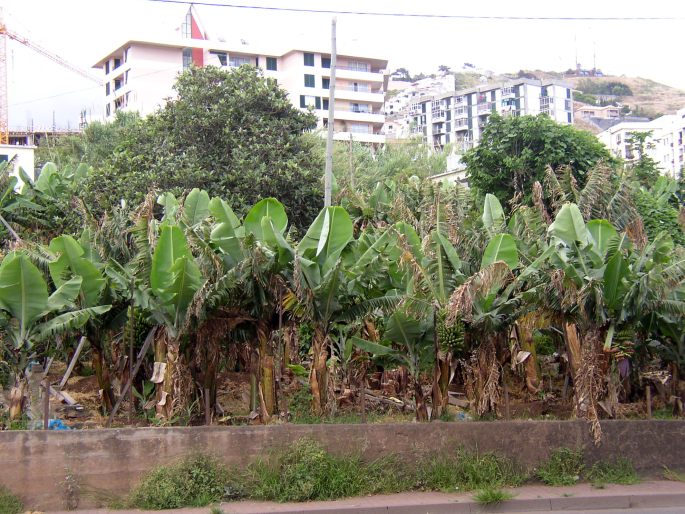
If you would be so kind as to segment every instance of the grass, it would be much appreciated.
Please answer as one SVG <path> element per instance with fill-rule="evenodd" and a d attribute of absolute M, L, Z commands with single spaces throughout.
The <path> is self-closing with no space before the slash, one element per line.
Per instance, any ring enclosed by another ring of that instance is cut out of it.
<path fill-rule="evenodd" d="M 640 480 L 631 462 L 624 458 L 619 458 L 613 461 L 597 462 L 585 473 L 584 478 L 595 485 L 613 484 L 632 485 L 638 483 Z"/>
<path fill-rule="evenodd" d="M 225 485 L 228 479 L 227 470 L 215 460 L 208 456 L 196 455 L 185 459 L 176 464 L 157 468 L 148 474 L 132 492 L 126 500 L 124 506 L 152 510 L 188 507 L 202 507 L 221 500 L 225 493 Z"/>
<path fill-rule="evenodd" d="M 417 471 L 418 482 L 422 488 L 432 490 L 439 490 L 448 492 L 458 490 L 466 491 L 507 486 L 517 486 L 522 484 L 526 478 L 525 474 L 509 459 L 491 453 L 481 454 L 459 450 L 455 454 L 438 456 L 419 463 Z"/>
<path fill-rule="evenodd" d="M 210 509 L 210 514 L 225 514 L 223 510 L 219 507 L 215 506 L 212 506 Z"/>
<path fill-rule="evenodd" d="M 663 477 L 667 480 L 674 481 L 685 482 L 685 474 L 672 470 L 666 466 L 664 466 Z"/>
<path fill-rule="evenodd" d="M 510 492 L 499 489 L 491 488 L 486 488 L 478 491 L 472 498 L 481 505 L 495 505 L 511 499 L 515 496 Z"/>
<path fill-rule="evenodd" d="M 558 486 L 567 486 L 572 485 L 579 481 L 584 468 L 582 451 L 578 450 L 574 450 L 567 448 L 560 448 L 551 452 L 549 458 L 538 466 L 536 474 L 539 479 L 547 485 Z"/>
<path fill-rule="evenodd" d="M 9 490 L 2 486 L 0 486 L 0 514 L 21 514 L 24 510 L 22 501 L 16 496 L 12 494 Z"/>
<path fill-rule="evenodd" d="M 403 473 L 404 467 L 394 458 L 384 458 L 370 462 L 365 462 L 358 456 L 337 457 L 328 453 L 316 442 L 306 439 L 301 439 L 288 450 L 251 464 L 230 488 L 233 491 L 244 491 L 246 496 L 261 500 L 270 500 L 282 502 L 293 501 L 327 500 L 352 496 L 396 492 L 411 488 L 411 478 Z"/>

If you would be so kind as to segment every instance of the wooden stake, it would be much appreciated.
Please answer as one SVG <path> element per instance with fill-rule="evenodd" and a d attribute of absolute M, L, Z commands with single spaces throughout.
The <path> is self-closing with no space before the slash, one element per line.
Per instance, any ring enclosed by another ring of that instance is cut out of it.
<path fill-rule="evenodd" d="M 652 419 L 652 406 L 651 389 L 651 385 L 647 384 L 645 393 L 646 395 L 646 401 L 647 419 Z"/>
<path fill-rule="evenodd" d="M 81 352 L 86 340 L 87 340 L 85 336 L 82 336 L 80 339 L 74 354 L 64 375 L 58 387 L 60 391 L 66 384 L 77 362 Z"/>
<path fill-rule="evenodd" d="M 510 409 L 509 394 L 508 385 L 506 379 L 506 372 L 503 376 L 503 387 L 505 406 L 505 419 L 508 420 L 510 419 Z"/>
<path fill-rule="evenodd" d="M 156 327 L 153 327 L 149 332 L 138 355 L 138 359 L 134 368 L 133 372 L 130 376 L 120 396 L 112 410 L 106 422 L 106 427 L 110 426 L 113 419 L 128 391 L 132 384 L 133 378 L 137 373 L 154 338 L 156 331 Z"/>
<path fill-rule="evenodd" d="M 365 424 L 367 422 L 366 413 L 366 397 L 365 399 L 366 394 L 365 390 L 366 372 L 366 363 L 362 370 L 362 374 L 360 391 L 361 395 L 360 401 L 361 419 L 361 423 Z"/>
<path fill-rule="evenodd" d="M 50 399 L 49 384 L 46 378 L 43 382 L 42 386 L 43 390 L 44 409 L 43 416 L 44 414 L 43 426 L 44 430 L 49 430 L 50 408 L 49 403 Z"/>
<path fill-rule="evenodd" d="M 207 425 L 211 425 L 212 421 L 212 417 L 210 409 L 210 391 L 208 388 L 204 388 L 204 396 L 205 418 L 205 424 Z"/>

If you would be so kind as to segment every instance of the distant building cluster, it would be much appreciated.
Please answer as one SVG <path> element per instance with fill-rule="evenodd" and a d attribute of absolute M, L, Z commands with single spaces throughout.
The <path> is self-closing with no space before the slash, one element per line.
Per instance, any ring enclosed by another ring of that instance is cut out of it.
<path fill-rule="evenodd" d="M 636 161 L 639 157 L 632 133 L 647 133 L 645 153 L 654 160 L 665 174 L 673 178 L 679 178 L 685 166 L 685 107 L 673 114 L 665 115 L 650 121 L 620 121 L 597 135 L 598 137 L 614 154 L 628 162 Z"/>
<path fill-rule="evenodd" d="M 389 139 L 402 139 L 412 137 L 421 137 L 426 144 L 438 149 L 443 148 L 449 143 L 458 154 L 477 144 L 487 123 L 489 116 L 495 113 L 505 116 L 514 116 L 546 114 L 559 123 L 573 124 L 573 100 L 572 87 L 562 82 L 551 80 L 544 81 L 522 78 L 498 84 L 488 84 L 466 89 L 422 96 L 412 95 L 406 104 L 398 104 L 399 108 L 393 106 L 393 114 L 388 116 L 384 130 Z M 408 98 L 408 90 L 404 96 Z"/>

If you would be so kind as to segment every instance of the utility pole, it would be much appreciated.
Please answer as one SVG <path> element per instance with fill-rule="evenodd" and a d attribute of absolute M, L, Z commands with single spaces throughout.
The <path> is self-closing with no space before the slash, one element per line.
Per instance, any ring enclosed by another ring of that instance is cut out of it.
<path fill-rule="evenodd" d="M 333 149 L 334 119 L 336 68 L 337 63 L 336 40 L 336 17 L 333 17 L 332 22 L 330 76 L 329 99 L 327 143 L 326 148 L 325 176 L 324 193 L 324 206 L 327 207 L 331 206 L 332 196 L 332 179 Z"/>

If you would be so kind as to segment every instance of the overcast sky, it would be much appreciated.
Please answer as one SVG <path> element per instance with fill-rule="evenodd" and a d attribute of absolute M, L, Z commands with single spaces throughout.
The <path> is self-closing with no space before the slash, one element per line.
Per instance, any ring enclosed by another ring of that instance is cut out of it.
<path fill-rule="evenodd" d="M 592 68 L 594 58 L 604 73 L 644 77 L 685 89 L 685 68 L 682 57 L 685 46 L 685 3 L 681 0 L 567 1 L 491 0 L 487 2 L 444 0 L 234 0 L 216 0 L 216 3 L 357 11 L 488 16 L 595 17 L 677 17 L 681 19 L 666 21 L 544 21 L 431 19 L 337 14 L 339 51 L 359 49 L 389 59 L 389 68 L 406 67 L 413 73 L 432 73 L 441 63 L 459 69 L 465 61 L 496 72 L 514 72 L 524 68 L 562 71 L 575 66 L 576 54 L 583 67 Z M 5 21 L 10 29 L 26 36 L 76 65 L 87 69 L 100 58 L 129 39 L 176 34 L 187 6 L 141 0 L 3 0 Z M 58 127 L 77 126 L 81 109 L 98 116 L 105 90 L 13 41 L 8 42 L 8 83 L 11 127 L 25 127 L 32 122 L 35 128 L 52 126 L 53 117 Z M 255 45 L 278 43 L 279 46 L 314 41 L 320 46 L 329 42 L 331 14 L 279 12 L 221 7 L 196 6 L 210 36 L 231 40 L 244 39 Z"/>

